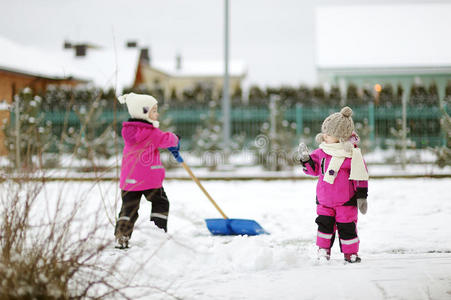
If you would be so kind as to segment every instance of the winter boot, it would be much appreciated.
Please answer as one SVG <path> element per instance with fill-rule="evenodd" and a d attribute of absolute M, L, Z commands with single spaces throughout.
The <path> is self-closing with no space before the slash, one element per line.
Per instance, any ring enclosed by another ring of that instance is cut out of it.
<path fill-rule="evenodd" d="M 359 258 L 357 253 L 352 253 L 346 254 L 345 252 L 344 256 L 344 260 L 349 263 L 359 263 L 361 262 L 361 258 L 360 257 Z"/>
<path fill-rule="evenodd" d="M 128 244 L 129 238 L 128 236 L 116 236 L 116 241 L 115 248 L 120 249 L 124 249 L 128 248 Z"/>
<path fill-rule="evenodd" d="M 330 254 L 331 250 L 329 249 L 323 248 L 319 248 L 318 251 L 318 260 L 323 261 L 327 260 L 328 262 L 330 259 Z"/>

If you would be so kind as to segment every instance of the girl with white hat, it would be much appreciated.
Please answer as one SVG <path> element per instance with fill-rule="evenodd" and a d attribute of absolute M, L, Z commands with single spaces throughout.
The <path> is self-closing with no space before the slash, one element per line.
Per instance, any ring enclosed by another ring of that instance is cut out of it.
<path fill-rule="evenodd" d="M 165 175 L 165 171 L 160 159 L 159 148 L 169 148 L 173 151 L 179 151 L 179 138 L 173 133 L 159 130 L 158 113 L 158 104 L 156 99 L 149 95 L 130 93 L 117 98 L 121 104 L 126 104 L 131 117 L 128 121 L 123 123 L 121 132 L 125 145 L 123 151 L 120 180 L 122 206 L 115 228 L 115 235 L 118 248 L 126 248 L 132 233 L 134 225 L 138 217 L 138 211 L 141 198 L 143 194 L 148 201 L 152 202 L 152 209 L 150 219 L 158 227 L 167 232 L 167 222 L 169 210 L 169 202 L 162 185 Z"/>

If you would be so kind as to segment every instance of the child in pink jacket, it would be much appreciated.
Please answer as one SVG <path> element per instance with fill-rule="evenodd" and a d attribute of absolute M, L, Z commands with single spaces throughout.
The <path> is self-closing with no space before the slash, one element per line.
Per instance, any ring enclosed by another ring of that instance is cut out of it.
<path fill-rule="evenodd" d="M 344 253 L 344 260 L 351 263 L 362 261 L 358 255 L 359 245 L 359 238 L 357 232 L 358 207 L 363 215 L 367 210 L 368 172 L 359 148 L 357 149 L 358 137 L 354 130 L 354 124 L 352 118 L 352 108 L 344 107 L 341 111 L 328 116 L 322 124 L 322 132 L 315 138 L 319 144 L 319 148 L 309 154 L 306 144 L 300 143 L 299 148 L 303 170 L 307 175 L 318 176 L 316 192 L 317 214 L 316 223 L 318 224 L 317 241 L 319 259 L 330 259 L 330 251 L 335 238 L 335 232 L 338 231 L 341 252 Z"/>
<path fill-rule="evenodd" d="M 150 219 L 158 227 L 167 232 L 167 222 L 169 210 L 169 202 L 162 185 L 165 175 L 165 170 L 160 160 L 159 148 L 169 148 L 179 146 L 179 138 L 171 132 L 164 132 L 159 129 L 157 100 L 153 96 L 130 93 L 119 97 L 120 103 L 126 104 L 131 117 L 128 121 L 123 123 L 122 134 L 125 144 L 123 152 L 120 180 L 122 206 L 115 228 L 115 236 L 118 248 L 128 248 L 128 241 L 131 237 L 134 225 L 138 217 L 138 211 L 142 194 L 148 201 L 152 202 L 152 209 Z"/>

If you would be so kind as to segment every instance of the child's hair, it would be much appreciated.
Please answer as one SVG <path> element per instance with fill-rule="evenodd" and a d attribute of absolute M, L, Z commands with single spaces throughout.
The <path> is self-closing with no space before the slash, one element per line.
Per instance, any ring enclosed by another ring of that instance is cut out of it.
<path fill-rule="evenodd" d="M 321 128 L 321 132 L 316 137 L 316 142 L 320 143 L 324 142 L 324 134 L 338 138 L 339 142 L 344 144 L 345 149 L 349 150 L 353 147 L 350 139 L 354 132 L 354 123 L 352 117 L 353 112 L 351 108 L 346 106 L 347 107 L 342 108 L 340 112 L 334 113 L 327 117 L 324 121 Z"/>

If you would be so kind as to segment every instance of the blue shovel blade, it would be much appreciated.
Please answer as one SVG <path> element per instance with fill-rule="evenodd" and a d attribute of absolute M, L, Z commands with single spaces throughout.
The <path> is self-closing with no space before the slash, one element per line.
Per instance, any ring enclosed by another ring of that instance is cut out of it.
<path fill-rule="evenodd" d="M 205 219 L 207 226 L 208 230 L 214 235 L 247 235 L 251 236 L 253 235 L 268 234 L 257 222 L 253 220 L 243 219 L 230 219 L 218 218 L 216 219 Z"/>

